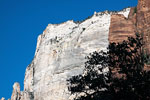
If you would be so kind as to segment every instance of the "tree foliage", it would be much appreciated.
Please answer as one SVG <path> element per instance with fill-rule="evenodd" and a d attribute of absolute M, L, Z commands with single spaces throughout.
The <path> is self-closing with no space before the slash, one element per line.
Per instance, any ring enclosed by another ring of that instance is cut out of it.
<path fill-rule="evenodd" d="M 129 37 L 127 41 L 123 41 L 122 43 L 110 43 L 110 44 L 107 51 L 94 52 L 87 57 L 87 62 L 85 62 L 85 68 L 82 75 L 73 76 L 68 80 L 69 84 L 68 88 L 72 95 L 74 95 L 74 100 L 150 100 L 150 71 L 148 71 L 144 70 L 144 63 L 147 62 L 144 56 L 143 49 L 142 51 L 143 42 L 142 37 L 140 37 L 137 33 L 135 38 L 131 37 Z"/>

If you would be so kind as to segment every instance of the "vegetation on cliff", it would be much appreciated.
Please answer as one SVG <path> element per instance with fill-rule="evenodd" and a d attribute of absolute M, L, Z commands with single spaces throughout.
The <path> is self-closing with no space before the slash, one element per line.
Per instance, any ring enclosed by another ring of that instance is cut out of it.
<path fill-rule="evenodd" d="M 87 61 L 85 64 L 85 68 L 82 75 L 73 76 L 73 77 L 68 80 L 69 84 L 68 88 L 71 93 L 74 97 L 74 100 L 150 100 L 150 71 L 144 69 L 145 63 L 147 61 L 144 56 L 143 49 L 142 51 L 143 42 L 142 37 L 141 37 L 137 34 L 135 38 L 129 37 L 127 41 L 123 41 L 122 43 L 111 43 L 108 48 L 108 49 L 107 53 L 106 51 L 94 52 L 87 57 Z"/>

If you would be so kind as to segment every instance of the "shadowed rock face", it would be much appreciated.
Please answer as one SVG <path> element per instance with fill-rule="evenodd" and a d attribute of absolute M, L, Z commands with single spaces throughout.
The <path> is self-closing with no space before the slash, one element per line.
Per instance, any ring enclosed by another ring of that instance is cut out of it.
<path fill-rule="evenodd" d="M 106 50 L 106 49 L 110 42 L 120 42 L 127 39 L 130 36 L 134 36 L 136 32 L 143 33 L 144 37 L 145 43 L 146 41 L 145 48 L 148 53 L 150 50 L 150 5 L 150 0 L 139 0 L 136 12 L 136 8 L 127 8 L 122 11 L 118 12 L 113 12 L 107 13 L 109 12 L 96 13 L 91 17 L 80 23 L 76 23 L 72 21 L 68 21 L 64 23 L 60 24 L 49 24 L 43 33 L 38 37 L 37 46 L 34 59 L 31 64 L 27 67 L 25 75 L 24 84 L 24 91 L 20 92 L 20 85 L 17 83 L 14 84 L 13 89 L 11 100 L 71 100 L 70 95 L 67 88 L 67 84 L 66 80 L 72 76 L 82 73 L 83 68 L 86 56 L 90 53 L 94 51 L 102 50 Z"/>
<path fill-rule="evenodd" d="M 150 0 L 139 0 L 137 8 L 137 18 L 136 16 L 137 20 L 137 29 L 140 34 L 143 34 L 144 38 L 145 46 L 144 45 L 145 51 L 146 52 L 149 54 L 150 54 Z"/>

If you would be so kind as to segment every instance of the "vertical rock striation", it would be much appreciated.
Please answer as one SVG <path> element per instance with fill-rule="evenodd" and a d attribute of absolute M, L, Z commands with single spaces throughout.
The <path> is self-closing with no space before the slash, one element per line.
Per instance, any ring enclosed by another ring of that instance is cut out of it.
<path fill-rule="evenodd" d="M 128 17 L 129 11 L 130 13 L 130 8 L 127 8 L 122 11 L 118 12 L 107 12 L 107 11 L 100 13 L 94 13 L 94 15 L 82 22 L 78 22 L 78 23 L 72 21 L 68 21 L 64 23 L 60 24 L 49 24 L 48 26 L 43 33 L 38 38 L 37 46 L 34 59 L 27 69 L 26 72 L 24 84 L 24 90 L 28 93 L 32 93 L 34 100 L 69 100 L 70 94 L 67 88 L 67 84 L 66 80 L 72 76 L 75 75 L 82 73 L 83 68 L 85 60 L 85 57 L 90 53 L 94 51 L 105 50 L 108 46 L 109 42 L 108 40 L 111 15 L 112 14 L 122 14 L 122 16 Z"/>
<path fill-rule="evenodd" d="M 137 33 L 138 33 L 142 35 L 144 39 L 144 49 L 145 53 L 150 54 L 150 0 L 139 0 L 138 2 L 138 6 L 133 8 L 132 7 L 129 15 L 127 18 L 119 14 L 115 15 L 113 14 L 111 17 L 111 22 L 109 36 L 109 41 L 112 42 L 120 42 L 127 39 L 127 37 L 132 36 L 134 36 L 136 32 Z"/>
<path fill-rule="evenodd" d="M 132 9 L 131 7 L 131 10 L 129 16 L 124 16 L 121 14 L 120 13 L 116 14 L 112 14 L 111 17 L 111 21 L 109 35 L 109 42 L 122 42 L 123 40 L 127 40 L 128 37 L 133 37 L 136 30 L 135 25 L 133 19 L 134 16 L 130 16 L 135 13 L 132 12 L 133 7 Z"/>
<path fill-rule="evenodd" d="M 76 23 L 72 21 L 68 21 L 64 23 L 60 24 L 49 24 L 45 31 L 44 31 L 42 35 L 39 36 L 36 50 L 35 57 L 32 63 L 34 63 L 33 86 L 34 96 L 34 100 L 68 100 L 70 95 L 67 88 L 67 84 L 66 80 L 72 76 L 75 75 L 82 73 L 82 71 L 84 64 L 86 55 L 94 51 L 99 50 L 105 50 L 108 45 L 108 38 L 110 19 L 110 14 L 106 12 L 102 13 L 96 13 L 90 18 L 81 23 Z"/>
<path fill-rule="evenodd" d="M 150 54 L 150 0 L 139 0 L 137 8 L 137 18 L 136 16 L 137 22 L 137 28 L 139 33 L 142 34 L 143 34 L 144 38 L 145 46 L 144 45 L 145 51 L 146 53 Z"/>
<path fill-rule="evenodd" d="M 20 89 L 18 83 L 14 85 L 14 88 L 11 100 L 69 100 L 70 94 L 68 91 L 67 86 L 67 79 L 74 75 L 78 75 L 78 74 L 82 73 L 84 67 L 85 57 L 90 53 L 94 51 L 105 50 L 108 46 L 109 42 L 108 40 L 111 17 L 112 14 L 122 14 L 122 16 L 128 17 L 129 11 L 130 13 L 130 8 L 127 8 L 122 11 L 118 12 L 107 12 L 107 11 L 99 13 L 94 13 L 94 15 L 82 22 L 78 22 L 78 23 L 72 21 L 68 21 L 61 24 L 49 24 L 43 33 L 38 37 L 37 46 L 34 59 L 33 60 L 31 64 L 27 67 L 25 75 L 24 86 L 24 91 L 20 93 Z"/>
<path fill-rule="evenodd" d="M 150 0 L 140 0 L 136 9 L 136 7 L 124 9 L 123 11 L 117 12 L 108 12 L 108 11 L 97 13 L 95 11 L 94 15 L 85 20 L 81 22 L 68 21 L 61 24 L 49 24 L 43 33 L 43 34 L 39 35 L 37 43 L 37 47 L 36 49 L 35 56 L 31 64 L 27 67 L 25 75 L 24 84 L 24 91 L 21 92 L 19 83 L 15 83 L 13 87 L 13 92 L 10 100 L 71 100 L 70 95 L 67 88 L 67 82 L 66 80 L 72 76 L 82 73 L 84 67 L 85 57 L 90 53 L 94 51 L 105 50 L 110 42 L 120 42 L 127 39 L 130 36 L 134 36 L 136 32 L 143 34 L 145 43 L 145 51 L 150 53 Z"/>
<path fill-rule="evenodd" d="M 11 100 L 20 100 L 21 98 L 21 97 L 20 84 L 16 82 L 15 84 L 14 82 L 12 95 L 11 97 Z"/>

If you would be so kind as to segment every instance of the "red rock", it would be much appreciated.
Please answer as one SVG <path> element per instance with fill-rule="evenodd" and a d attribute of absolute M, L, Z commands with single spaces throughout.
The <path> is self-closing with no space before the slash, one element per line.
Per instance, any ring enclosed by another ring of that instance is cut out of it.
<path fill-rule="evenodd" d="M 134 36 L 136 32 L 142 35 L 143 36 L 143 40 L 145 44 L 144 43 L 144 47 L 143 47 L 145 52 L 149 54 L 150 54 L 150 0 L 139 0 L 138 2 L 137 9 L 136 7 L 132 8 L 131 9 L 130 13 L 128 18 L 126 18 L 122 15 L 112 15 L 110 27 L 109 37 L 109 41 L 112 42 L 120 42 L 127 39 L 127 37 Z"/>
<path fill-rule="evenodd" d="M 137 8 L 137 18 L 136 16 L 137 20 L 137 29 L 140 34 L 143 34 L 144 41 L 145 45 L 144 44 L 145 53 L 146 51 L 149 55 L 150 53 L 150 0 L 139 0 Z"/>
<path fill-rule="evenodd" d="M 127 40 L 128 37 L 133 37 L 135 32 L 135 26 L 132 20 L 127 18 L 123 15 L 119 14 L 114 14 L 116 15 L 112 15 L 111 18 L 111 22 L 109 32 L 109 41 L 112 42 L 122 42 L 123 40 Z"/>

